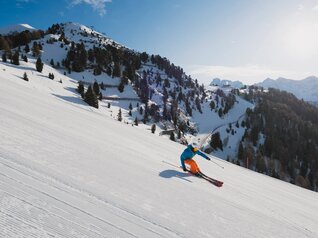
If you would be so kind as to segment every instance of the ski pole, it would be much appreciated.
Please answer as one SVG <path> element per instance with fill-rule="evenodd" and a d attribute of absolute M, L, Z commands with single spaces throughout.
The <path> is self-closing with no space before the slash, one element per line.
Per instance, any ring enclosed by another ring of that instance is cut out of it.
<path fill-rule="evenodd" d="M 221 168 L 224 169 L 224 167 L 220 165 L 214 161 L 213 161 L 211 157 L 208 158 L 210 158 L 210 162 L 212 162 Z"/>

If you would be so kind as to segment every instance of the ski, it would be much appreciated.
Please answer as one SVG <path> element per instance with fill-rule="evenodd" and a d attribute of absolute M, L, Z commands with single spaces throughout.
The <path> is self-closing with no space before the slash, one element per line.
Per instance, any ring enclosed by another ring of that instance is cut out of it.
<path fill-rule="evenodd" d="M 212 178 L 206 175 L 201 172 L 199 172 L 195 174 L 190 171 L 187 171 L 191 174 L 199 178 L 201 178 L 209 182 L 218 187 L 222 187 L 223 186 L 223 182 Z"/>
<path fill-rule="evenodd" d="M 200 172 L 196 174 L 192 173 L 190 172 L 192 171 L 187 170 L 187 172 L 188 172 L 192 175 L 203 179 L 209 182 L 218 187 L 222 187 L 223 186 L 223 182 L 219 180 L 212 178 L 206 175 L 200 171 Z M 176 167 L 174 168 L 182 169 L 182 167 L 180 166 L 175 165 L 169 162 L 163 160 L 162 162 L 163 162 L 170 165 L 171 166 Z"/>
<path fill-rule="evenodd" d="M 212 178 L 206 175 L 200 171 L 200 172 L 197 173 L 198 177 L 202 178 L 206 180 L 214 185 L 218 187 L 222 187 L 223 186 L 223 182 L 219 180 Z"/>

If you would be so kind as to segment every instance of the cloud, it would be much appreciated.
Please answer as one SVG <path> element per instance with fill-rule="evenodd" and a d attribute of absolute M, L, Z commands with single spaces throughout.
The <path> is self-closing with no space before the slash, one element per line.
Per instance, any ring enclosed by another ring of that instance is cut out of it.
<path fill-rule="evenodd" d="M 189 74 L 194 78 L 197 78 L 201 83 L 208 84 L 212 81 L 213 78 L 217 77 L 223 79 L 234 80 L 232 81 L 238 80 L 246 84 L 250 85 L 264 80 L 267 78 L 275 78 L 282 77 L 294 79 L 301 79 L 311 75 L 316 74 L 312 72 L 300 72 L 274 69 L 266 67 L 262 67 L 257 65 L 231 66 L 224 66 L 216 65 L 212 66 L 206 65 L 195 65 L 190 68 Z"/>
<path fill-rule="evenodd" d="M 18 8 L 23 8 L 23 5 L 29 3 L 34 2 L 34 0 L 15 0 L 16 6 Z"/>
<path fill-rule="evenodd" d="M 298 10 L 301 11 L 303 11 L 305 8 L 303 4 L 299 4 L 298 6 Z"/>
<path fill-rule="evenodd" d="M 313 7 L 312 10 L 314 11 L 318 11 L 318 5 L 317 5 Z"/>
<path fill-rule="evenodd" d="M 94 11 L 98 12 L 100 16 L 104 16 L 106 13 L 106 3 L 111 2 L 111 0 L 72 0 L 71 2 L 71 6 L 74 6 L 82 4 L 86 4 L 90 5 L 93 9 Z"/>

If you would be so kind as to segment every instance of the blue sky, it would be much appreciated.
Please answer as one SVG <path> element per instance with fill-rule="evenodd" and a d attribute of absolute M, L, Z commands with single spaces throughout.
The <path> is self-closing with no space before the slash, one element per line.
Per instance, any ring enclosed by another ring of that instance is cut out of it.
<path fill-rule="evenodd" d="M 206 83 L 216 77 L 242 81 L 246 83 L 258 82 L 268 77 L 276 78 L 283 77 L 299 79 L 312 75 L 318 75 L 318 0 L 223 0 L 95 0 L 1 0 L 1 16 L 0 27 L 20 23 L 27 23 L 38 29 L 46 29 L 54 23 L 71 21 L 94 27 L 96 30 L 104 33 L 118 42 L 136 50 L 166 56 L 174 63 L 184 68 L 186 72 L 201 81 Z"/>

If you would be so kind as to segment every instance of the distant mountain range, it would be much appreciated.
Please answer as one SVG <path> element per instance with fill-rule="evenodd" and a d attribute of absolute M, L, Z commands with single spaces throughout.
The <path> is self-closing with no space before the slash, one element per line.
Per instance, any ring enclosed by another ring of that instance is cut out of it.
<path fill-rule="evenodd" d="M 300 80 L 287 79 L 282 77 L 276 79 L 276 80 L 268 78 L 261 82 L 254 85 L 263 87 L 267 89 L 270 88 L 275 88 L 280 90 L 289 92 L 295 95 L 298 99 L 302 99 L 315 105 L 318 106 L 318 78 L 314 76 L 311 76 L 304 79 Z M 242 82 L 238 81 L 225 80 L 218 78 L 214 78 L 210 84 L 210 86 L 216 86 L 225 87 L 229 86 L 233 88 L 241 88 L 245 85 Z"/>
<path fill-rule="evenodd" d="M 318 105 L 318 78 L 314 76 L 310 76 L 302 80 L 295 80 L 283 78 L 279 78 L 275 80 L 269 78 L 260 83 L 256 84 L 265 88 L 274 88 L 286 91 L 294 94 L 297 98 L 302 99 L 311 103 Z"/>

